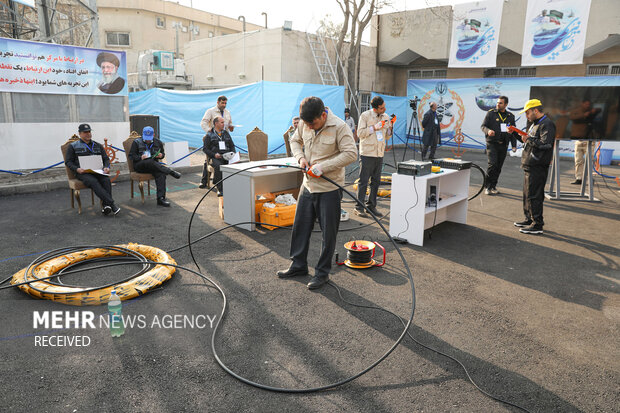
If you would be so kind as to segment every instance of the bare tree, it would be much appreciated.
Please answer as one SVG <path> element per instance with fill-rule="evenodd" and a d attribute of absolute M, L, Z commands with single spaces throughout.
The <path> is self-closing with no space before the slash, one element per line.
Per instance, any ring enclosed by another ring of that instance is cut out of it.
<path fill-rule="evenodd" d="M 354 95 L 354 99 L 358 97 L 359 83 L 359 59 L 361 51 L 361 46 L 362 34 L 370 22 L 374 14 L 383 7 L 390 4 L 389 0 L 336 0 L 343 13 L 344 20 L 337 45 L 338 52 L 342 57 L 345 38 L 349 34 L 349 49 L 347 57 L 346 71 L 350 87 L 349 93 Z M 354 107 L 351 108 L 351 115 L 355 117 L 359 116 Z"/>

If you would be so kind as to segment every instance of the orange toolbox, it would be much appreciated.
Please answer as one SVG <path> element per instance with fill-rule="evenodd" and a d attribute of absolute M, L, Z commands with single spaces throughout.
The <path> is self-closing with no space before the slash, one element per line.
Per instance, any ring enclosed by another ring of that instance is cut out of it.
<path fill-rule="evenodd" d="M 292 205 L 276 204 L 275 208 L 262 207 L 260 214 L 260 222 L 263 227 L 269 230 L 273 230 L 278 228 L 270 225 L 271 224 L 281 226 L 293 226 L 296 209 L 296 204 Z"/>
<path fill-rule="evenodd" d="M 264 209 L 263 204 L 267 202 L 274 203 L 276 196 L 286 194 L 292 194 L 295 199 L 297 200 L 300 188 L 291 188 L 291 189 L 275 192 L 271 192 L 258 195 L 255 201 L 255 222 L 268 222 L 276 225 L 289 226 L 293 224 L 296 207 L 296 204 L 288 207 L 282 204 L 276 204 L 277 208 L 264 208 L 270 211 L 272 213 L 262 213 Z M 285 221 L 288 222 L 289 218 L 288 217 L 289 211 L 286 211 L 278 209 L 283 207 L 292 208 L 292 215 L 290 218 L 290 223 L 285 224 L 277 223 L 274 219 L 280 220 L 281 211 L 287 217 Z M 269 215 L 271 220 L 272 221 L 266 221 L 260 216 L 261 212 L 264 217 Z M 272 230 L 278 228 L 276 227 L 269 226 L 265 228 Z"/>

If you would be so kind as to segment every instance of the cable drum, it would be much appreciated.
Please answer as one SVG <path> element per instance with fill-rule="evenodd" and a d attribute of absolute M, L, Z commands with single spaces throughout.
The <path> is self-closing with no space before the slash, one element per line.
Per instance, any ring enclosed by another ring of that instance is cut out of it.
<path fill-rule="evenodd" d="M 352 264 L 364 265 L 372 263 L 372 259 L 374 255 L 376 244 L 370 241 L 360 240 L 354 240 L 348 242 L 344 244 L 345 249 L 347 249 L 347 258 L 350 262 Z"/>
<path fill-rule="evenodd" d="M 26 267 L 13 275 L 10 283 L 35 298 L 44 299 L 60 302 L 69 305 L 82 306 L 106 304 L 112 291 L 115 290 L 121 301 L 137 297 L 157 287 L 169 279 L 175 271 L 174 267 L 166 264 L 177 265 L 173 258 L 166 252 L 157 248 L 139 244 L 131 243 L 126 245 L 108 246 L 88 246 L 64 248 L 43 255 Z M 70 273 L 64 270 L 77 266 L 88 261 L 112 261 L 125 258 L 121 264 L 126 264 L 128 260 L 134 262 L 142 262 L 142 269 L 129 277 L 118 282 L 96 287 L 86 287 L 63 284 L 59 281 L 52 281 L 59 276 Z"/>
<path fill-rule="evenodd" d="M 372 251 L 367 250 L 363 251 L 355 251 L 349 250 L 347 253 L 347 258 L 351 263 L 356 264 L 367 264 L 371 262 L 372 256 Z"/>

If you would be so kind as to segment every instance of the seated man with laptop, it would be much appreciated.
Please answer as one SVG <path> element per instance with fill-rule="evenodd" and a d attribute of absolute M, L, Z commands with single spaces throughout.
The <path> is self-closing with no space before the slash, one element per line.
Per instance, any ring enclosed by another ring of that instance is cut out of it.
<path fill-rule="evenodd" d="M 102 212 L 105 216 L 111 213 L 115 215 L 121 210 L 115 204 L 111 194 L 111 182 L 109 177 L 110 165 L 110 161 L 102 145 L 92 140 L 91 129 L 90 125 L 86 124 L 80 124 L 78 128 L 80 139 L 74 142 L 67 148 L 65 165 L 75 172 L 77 178 L 84 183 L 87 187 L 92 188 L 96 195 L 101 199 L 103 206 Z"/>

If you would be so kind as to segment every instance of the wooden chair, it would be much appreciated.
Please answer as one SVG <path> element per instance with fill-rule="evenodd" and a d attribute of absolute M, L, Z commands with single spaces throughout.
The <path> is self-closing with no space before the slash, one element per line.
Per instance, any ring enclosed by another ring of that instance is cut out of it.
<path fill-rule="evenodd" d="M 248 153 L 250 161 L 255 161 L 266 160 L 268 155 L 268 135 L 263 132 L 256 126 L 253 131 L 246 135 L 247 144 L 248 148 Z"/>
<path fill-rule="evenodd" d="M 123 146 L 126 155 L 128 167 L 130 174 L 130 182 L 131 198 L 134 199 L 134 181 L 138 181 L 138 184 L 141 196 L 141 200 L 144 205 L 145 201 L 143 184 L 145 180 L 147 182 L 148 192 L 148 196 L 150 196 L 150 181 L 154 179 L 154 175 L 147 173 L 141 173 L 135 172 L 133 162 L 129 155 L 133 141 L 141 136 L 136 132 L 132 131 L 129 137 L 123 142 Z"/>
<path fill-rule="evenodd" d="M 293 156 L 292 153 L 290 146 L 290 137 L 289 133 L 293 131 L 293 126 L 291 126 L 288 130 L 284 132 L 283 137 L 284 139 L 287 156 L 287 157 L 291 157 Z"/>
<path fill-rule="evenodd" d="M 81 214 L 82 208 L 80 194 L 80 190 L 88 188 L 84 183 L 77 178 L 75 173 L 70 168 L 65 165 L 66 172 L 67 174 L 69 187 L 71 190 L 71 208 L 75 208 L 75 200 L 77 200 L 78 208 L 78 213 Z M 68 146 L 80 138 L 74 134 L 67 142 L 60 147 L 62 154 L 63 158 L 66 162 L 66 153 Z M 94 204 L 94 192 L 91 188 L 91 200 L 93 206 Z"/>

